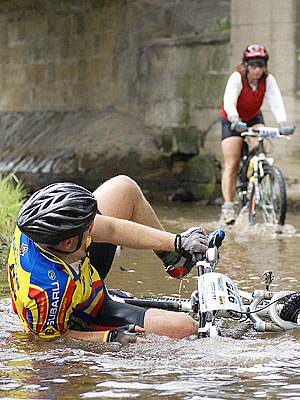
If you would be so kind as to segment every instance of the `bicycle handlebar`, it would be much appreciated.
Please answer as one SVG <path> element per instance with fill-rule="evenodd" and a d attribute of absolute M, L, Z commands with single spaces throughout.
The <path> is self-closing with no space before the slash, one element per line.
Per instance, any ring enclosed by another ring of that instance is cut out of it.
<path fill-rule="evenodd" d="M 241 133 L 242 138 L 243 137 L 248 136 L 257 137 L 261 139 L 272 138 L 270 139 L 275 139 L 280 137 L 284 137 L 287 138 L 293 134 L 295 130 L 295 125 L 287 125 L 282 127 L 276 128 L 278 127 L 272 127 L 262 126 L 255 128 L 250 127 L 245 131 Z"/>

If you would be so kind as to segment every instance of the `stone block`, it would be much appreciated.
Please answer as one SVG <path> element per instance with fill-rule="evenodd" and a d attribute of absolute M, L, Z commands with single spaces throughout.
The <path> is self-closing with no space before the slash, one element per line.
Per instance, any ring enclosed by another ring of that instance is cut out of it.
<path fill-rule="evenodd" d="M 51 36 L 61 37 L 66 36 L 70 36 L 72 33 L 72 22 L 73 24 L 72 14 L 68 14 L 66 13 L 64 14 L 58 14 L 52 15 L 49 17 L 48 28 L 48 34 Z"/>
<path fill-rule="evenodd" d="M 8 62 L 15 65 L 22 63 L 24 64 L 28 62 L 28 48 L 26 44 L 24 43 L 19 43 L 13 46 L 12 45 L 8 53 Z"/>
<path fill-rule="evenodd" d="M 45 81 L 46 77 L 46 66 L 43 64 L 32 64 L 25 67 L 24 66 L 26 73 L 26 82 L 30 87 L 41 84 Z"/>
<path fill-rule="evenodd" d="M 56 83 L 60 85 L 65 84 L 63 83 L 69 84 L 69 82 L 73 82 L 78 81 L 78 64 L 76 60 L 67 60 L 64 62 L 56 63 L 55 66 L 55 71 Z"/>
<path fill-rule="evenodd" d="M 189 193 L 194 200 L 198 200 L 209 199 L 217 196 L 219 192 L 220 173 L 220 165 L 216 159 L 213 156 L 205 154 L 199 154 L 190 158 L 178 168 L 176 181 L 185 193 Z"/>
<path fill-rule="evenodd" d="M 229 66 L 229 43 L 225 45 L 213 47 L 211 50 L 209 60 L 210 58 L 210 63 L 209 70 L 211 71 L 215 71 L 219 74 L 223 72 L 223 73 L 227 73 Z"/>
<path fill-rule="evenodd" d="M 247 24 L 254 19 L 255 19 L 256 24 L 268 24 L 271 19 L 270 7 L 269 0 L 262 1 L 260 0 L 254 0 L 246 2 L 239 0 L 232 0 L 231 5 L 231 17 L 232 25 L 238 24 L 243 25 Z"/>
<path fill-rule="evenodd" d="M 209 108 L 201 107 L 196 101 L 192 103 L 191 110 L 191 126 L 196 126 L 200 132 L 205 132 L 205 136 L 206 135 L 208 131 L 218 123 L 220 116 L 219 111 L 219 107 L 215 107 Z"/>
<path fill-rule="evenodd" d="M 185 163 L 184 170 L 184 177 L 192 182 L 205 183 L 211 183 L 213 184 L 220 181 L 220 165 L 219 163 L 212 154 L 201 153 L 191 158 Z"/>
<path fill-rule="evenodd" d="M 54 48 L 54 54 L 55 60 L 64 60 L 70 57 L 70 41 L 73 40 L 69 37 L 67 36 L 65 37 L 59 38 L 59 40 L 56 40 L 56 44 Z"/>
<path fill-rule="evenodd" d="M 185 108 L 186 106 L 181 99 L 173 99 L 168 101 L 151 103 L 146 107 L 145 114 L 145 120 L 146 126 L 165 128 L 167 127 L 178 126 L 182 116 L 186 114 Z"/>
<path fill-rule="evenodd" d="M 57 94 L 57 90 L 55 86 L 50 87 L 46 86 L 39 85 L 34 88 L 35 89 L 31 91 L 31 107 L 33 107 L 42 110 L 50 109 L 52 103 L 53 105 L 55 101 L 56 103 L 56 107 L 59 108 L 60 106 L 60 101 L 58 98 Z"/>
<path fill-rule="evenodd" d="M 22 39 L 27 40 L 33 39 L 36 40 L 42 38 L 44 38 L 48 36 L 48 24 L 47 19 L 44 15 L 37 13 L 35 14 L 31 14 L 30 17 L 25 18 L 24 23 L 24 33 L 25 37 Z"/>
<path fill-rule="evenodd" d="M 74 82 L 72 85 L 72 100 L 75 107 L 76 108 L 83 108 L 88 104 L 89 98 L 89 90 L 86 82 Z"/>
<path fill-rule="evenodd" d="M 111 58 L 97 57 L 93 58 L 89 58 L 86 63 L 86 79 L 91 83 L 99 80 L 104 78 L 105 77 L 109 76 L 109 72 L 111 71 L 112 67 L 112 62 Z"/>
<path fill-rule="evenodd" d="M 4 27 L 7 40 L 7 45 L 9 49 L 10 46 L 14 46 L 19 41 L 18 32 L 18 26 L 17 19 L 13 19 L 15 18 L 7 20 L 6 19 L 6 24 L 3 24 L 1 28 L 3 29 Z"/>
<path fill-rule="evenodd" d="M 190 156 L 198 154 L 198 134 L 197 130 L 193 127 L 173 127 L 175 128 L 165 129 L 162 135 L 161 150 L 163 154 L 169 156 L 178 155 L 183 157 Z"/>

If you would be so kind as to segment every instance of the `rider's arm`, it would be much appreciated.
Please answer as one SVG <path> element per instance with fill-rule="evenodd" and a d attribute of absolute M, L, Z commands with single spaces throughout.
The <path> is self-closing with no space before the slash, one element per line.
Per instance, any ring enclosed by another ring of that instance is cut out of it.
<path fill-rule="evenodd" d="M 242 83 L 241 76 L 239 72 L 235 71 L 230 76 L 227 82 L 224 94 L 223 103 L 224 101 L 224 109 L 227 115 L 229 120 L 232 121 L 237 118 L 239 117 L 236 106 L 237 104 L 237 100 L 239 96 L 242 89 Z"/>
<path fill-rule="evenodd" d="M 270 106 L 272 112 L 278 124 L 279 123 L 286 122 L 287 120 L 286 112 L 280 90 L 277 84 L 276 80 L 273 75 L 269 74 L 267 77 L 266 82 L 266 89 L 265 96 Z"/>
<path fill-rule="evenodd" d="M 162 250 L 171 251 L 175 249 L 174 244 L 176 235 L 175 234 L 153 228 L 130 221 L 101 215 L 96 215 L 94 225 L 92 231 L 92 237 L 95 242 L 107 242 L 131 248 L 140 249 Z"/>
<path fill-rule="evenodd" d="M 106 335 L 106 331 L 80 331 L 70 330 L 63 336 L 66 337 L 76 339 L 101 343 L 104 341 L 104 336 Z"/>
<path fill-rule="evenodd" d="M 103 343 L 112 342 L 118 342 L 123 344 L 134 343 L 142 343 L 146 341 L 144 338 L 137 335 L 134 333 L 144 333 L 145 331 L 144 329 L 136 325 L 134 325 L 133 331 L 129 331 L 122 329 L 127 327 L 127 326 L 116 328 L 116 330 L 108 331 L 81 331 L 69 330 L 65 337 L 81 340 L 92 342 Z"/>

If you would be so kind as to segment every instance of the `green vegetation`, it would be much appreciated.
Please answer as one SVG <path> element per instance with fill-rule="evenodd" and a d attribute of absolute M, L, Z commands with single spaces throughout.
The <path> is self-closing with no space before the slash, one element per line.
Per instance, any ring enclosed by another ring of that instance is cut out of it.
<path fill-rule="evenodd" d="M 229 17 L 224 17 L 217 19 L 216 24 L 216 25 L 213 26 L 211 30 L 215 32 L 222 32 L 229 31 L 231 28 L 231 22 Z"/>
<path fill-rule="evenodd" d="M 0 174 L 0 270 L 7 262 L 10 244 L 13 234 L 15 226 L 16 220 L 19 210 L 23 203 L 26 197 L 26 193 L 25 189 L 23 185 L 17 178 L 13 173 L 6 175 Z"/>

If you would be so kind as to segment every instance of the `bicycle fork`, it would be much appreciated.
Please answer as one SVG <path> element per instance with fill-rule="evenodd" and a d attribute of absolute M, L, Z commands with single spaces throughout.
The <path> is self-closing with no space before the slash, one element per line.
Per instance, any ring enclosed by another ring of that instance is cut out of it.
<path fill-rule="evenodd" d="M 207 311 L 205 312 L 201 311 L 201 304 L 205 304 L 205 299 L 203 298 L 203 294 L 202 289 L 200 285 L 200 276 L 213 270 L 211 263 L 205 260 L 199 260 L 196 264 L 198 272 L 198 313 L 199 323 L 198 334 L 198 338 L 211 337 L 215 337 L 219 335 L 217 327 L 215 323 L 215 317 L 216 311 Z M 213 250 L 212 248 L 208 250 Z"/>
<path fill-rule="evenodd" d="M 261 200 L 261 196 L 259 188 L 259 179 L 263 177 L 264 175 L 263 165 L 262 161 L 265 159 L 264 154 L 260 154 L 257 156 L 253 156 L 252 161 L 253 172 L 251 177 L 249 179 L 248 196 L 250 197 L 252 190 L 254 189 L 254 203 L 249 205 L 250 209 L 254 212 L 257 205 L 259 205 Z"/>

